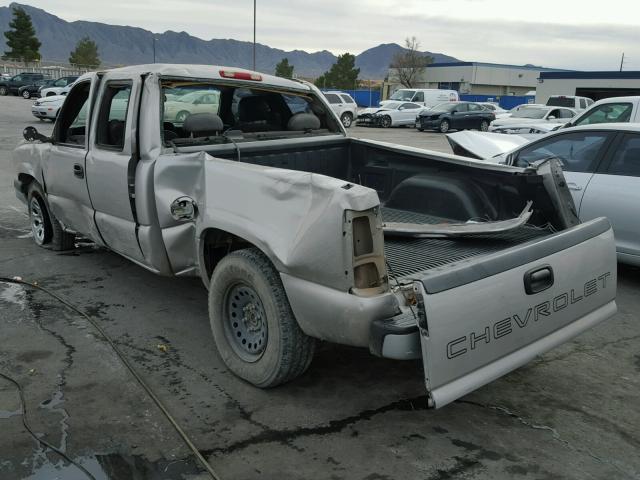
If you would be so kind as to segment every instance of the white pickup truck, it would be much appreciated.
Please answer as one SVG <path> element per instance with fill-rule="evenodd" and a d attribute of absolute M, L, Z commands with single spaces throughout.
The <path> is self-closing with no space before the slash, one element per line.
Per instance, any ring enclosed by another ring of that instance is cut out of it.
<path fill-rule="evenodd" d="M 616 313 L 616 258 L 612 231 L 606 218 L 580 224 L 559 165 L 549 160 L 521 169 L 391 144 L 350 138 L 323 95 L 313 85 L 234 68 L 159 64 L 122 68 L 85 74 L 71 87 L 49 138 L 28 127 L 13 156 L 16 195 L 27 204 L 35 242 L 56 249 L 73 248 L 75 235 L 82 235 L 159 275 L 199 276 L 208 290 L 209 317 L 216 346 L 230 371 L 259 387 L 275 386 L 301 375 L 312 361 L 316 339 L 368 348 L 373 354 L 395 359 L 422 358 L 431 406 L 440 407 L 495 379 Z M 196 91 L 217 99 L 168 122 L 165 105 L 192 97 Z"/>

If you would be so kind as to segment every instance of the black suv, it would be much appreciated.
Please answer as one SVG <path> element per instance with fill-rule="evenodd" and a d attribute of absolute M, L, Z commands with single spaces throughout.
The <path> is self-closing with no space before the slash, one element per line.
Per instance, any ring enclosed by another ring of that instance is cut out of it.
<path fill-rule="evenodd" d="M 490 123 L 495 119 L 495 114 L 481 105 L 473 102 L 450 102 L 438 105 L 430 109 L 423 110 L 416 119 L 416 128 L 421 131 L 428 130 L 437 130 L 442 133 L 446 133 L 451 129 L 477 129 L 481 131 L 487 131 Z"/>
<path fill-rule="evenodd" d="M 5 96 L 9 94 L 9 93 L 17 95 L 20 87 L 33 84 L 36 82 L 47 79 L 48 77 L 40 73 L 33 73 L 23 72 L 9 79 L 0 81 L 0 95 Z"/>

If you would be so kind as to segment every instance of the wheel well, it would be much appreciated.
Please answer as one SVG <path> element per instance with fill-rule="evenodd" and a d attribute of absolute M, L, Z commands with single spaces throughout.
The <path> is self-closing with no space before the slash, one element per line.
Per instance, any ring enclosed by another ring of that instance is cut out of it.
<path fill-rule="evenodd" d="M 230 253 L 237 250 L 256 246 L 252 243 L 238 236 L 220 229 L 209 229 L 204 231 L 201 237 L 201 245 L 200 252 L 202 265 L 201 274 L 207 285 L 216 266 L 220 260 Z"/>
<path fill-rule="evenodd" d="M 22 193 L 26 196 L 28 188 L 31 183 L 35 181 L 34 177 L 28 174 L 23 173 L 19 173 L 21 174 L 18 174 L 18 179 Z"/>

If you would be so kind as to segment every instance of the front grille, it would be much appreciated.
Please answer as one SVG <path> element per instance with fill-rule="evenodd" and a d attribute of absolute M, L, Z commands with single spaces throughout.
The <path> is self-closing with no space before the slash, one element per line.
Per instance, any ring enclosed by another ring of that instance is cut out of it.
<path fill-rule="evenodd" d="M 393 279 L 414 276 L 425 271 L 477 256 L 495 253 L 525 242 L 546 236 L 552 233 L 551 229 L 528 226 L 522 227 L 505 233 L 459 238 L 419 238 L 385 237 L 385 253 L 389 271 L 389 276 Z M 382 208 L 382 216 L 384 221 L 393 222 L 403 222 L 425 224 L 447 223 L 446 219 L 396 209 Z"/>

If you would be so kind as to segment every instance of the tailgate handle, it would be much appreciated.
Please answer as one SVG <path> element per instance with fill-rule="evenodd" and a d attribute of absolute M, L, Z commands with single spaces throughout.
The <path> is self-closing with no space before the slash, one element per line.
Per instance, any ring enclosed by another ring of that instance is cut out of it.
<path fill-rule="evenodd" d="M 535 294 L 543 291 L 551 287 L 554 282 L 554 275 L 552 267 L 548 264 L 543 266 L 537 267 L 528 271 L 524 275 L 524 284 L 526 293 L 529 295 Z"/>

